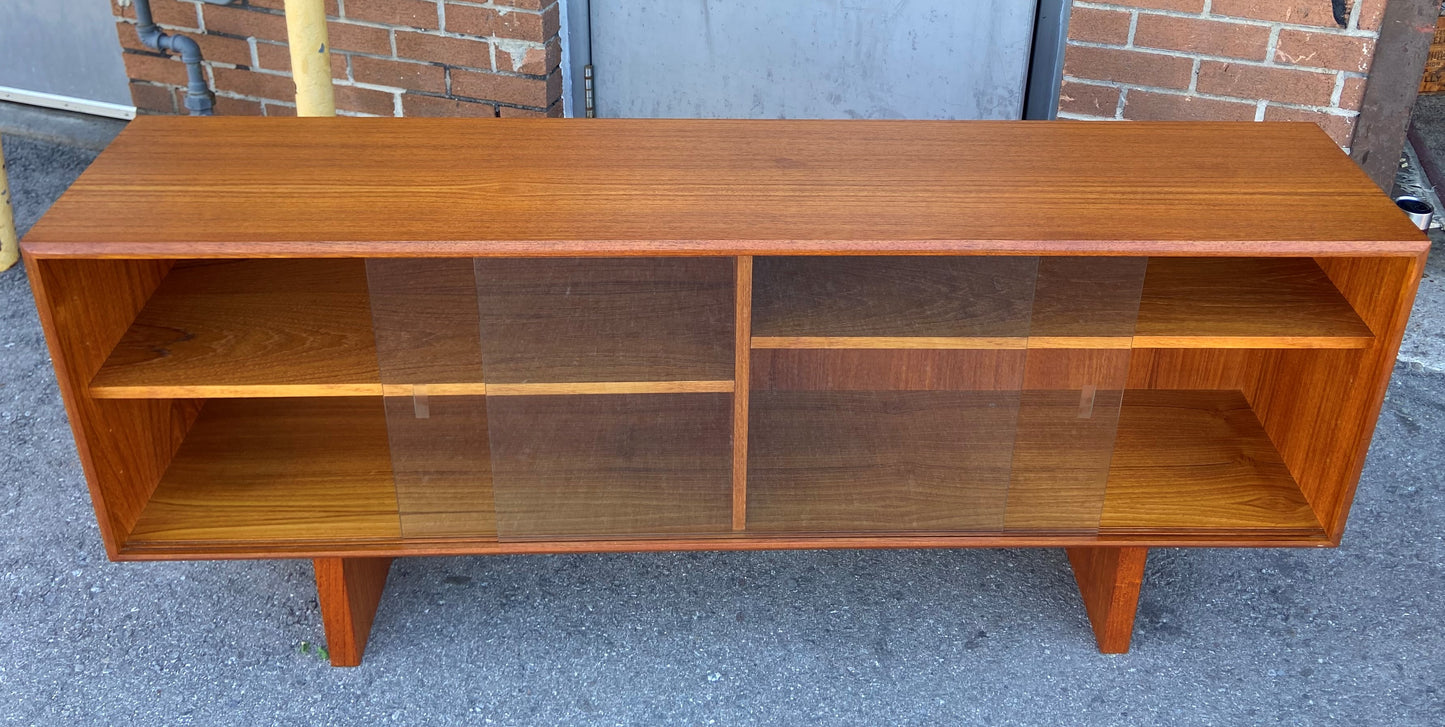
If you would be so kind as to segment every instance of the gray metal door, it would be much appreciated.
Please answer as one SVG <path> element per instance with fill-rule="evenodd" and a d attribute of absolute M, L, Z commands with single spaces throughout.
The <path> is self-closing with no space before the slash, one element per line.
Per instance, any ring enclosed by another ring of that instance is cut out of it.
<path fill-rule="evenodd" d="M 130 108 L 131 100 L 115 23 L 108 0 L 0 0 L 0 98 L 114 114 Z"/>
<path fill-rule="evenodd" d="M 1036 3 L 1023 0 L 590 0 L 590 56 L 594 69 L 598 117 L 856 118 L 1021 119 L 1035 27 Z"/>

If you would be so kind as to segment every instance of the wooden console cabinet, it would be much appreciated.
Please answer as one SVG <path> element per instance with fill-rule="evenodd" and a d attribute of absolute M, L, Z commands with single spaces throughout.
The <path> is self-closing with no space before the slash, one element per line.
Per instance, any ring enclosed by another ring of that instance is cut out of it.
<path fill-rule="evenodd" d="M 1066 548 L 1102 651 L 1126 651 L 1149 546 L 1333 546 L 1339 542 L 1429 243 L 1324 134 L 1307 124 L 144 118 L 135 120 L 27 236 L 24 255 L 106 546 L 112 559 L 313 558 L 333 663 L 358 664 L 394 556 L 706 549 L 1029 546 Z"/>

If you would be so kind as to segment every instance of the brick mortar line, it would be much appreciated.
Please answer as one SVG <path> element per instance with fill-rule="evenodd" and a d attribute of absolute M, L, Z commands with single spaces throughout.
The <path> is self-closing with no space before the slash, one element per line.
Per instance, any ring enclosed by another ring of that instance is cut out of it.
<path fill-rule="evenodd" d="M 447 93 L 428 92 L 410 88 L 351 81 L 340 82 L 333 79 L 333 84 L 345 87 L 353 87 L 392 94 L 399 97 L 404 94 L 409 94 L 449 100 L 457 100 L 472 103 L 482 103 L 494 106 L 533 111 L 545 111 L 550 107 L 528 106 L 515 103 Z M 213 91 L 217 97 L 266 103 L 277 103 L 295 107 L 294 100 L 290 101 L 263 96 L 257 96 L 223 88 L 218 88 Z M 184 91 L 186 87 L 167 83 L 145 79 L 128 79 L 128 83 L 134 83 L 156 88 L 162 88 L 174 92 Z M 286 74 L 269 73 L 265 75 L 290 77 Z"/>
<path fill-rule="evenodd" d="M 1207 10 L 1201 13 L 1192 13 L 1164 9 L 1148 8 L 1075 0 L 1074 6 L 1091 9 L 1116 11 L 1188 19 L 1208 20 L 1233 24 L 1255 26 L 1277 26 L 1281 28 L 1352 37 L 1363 37 L 1378 38 L 1379 31 L 1360 29 L 1350 24 L 1346 27 L 1305 25 L 1283 21 L 1274 21 L 1228 15 L 1210 14 Z"/>
<path fill-rule="evenodd" d="M 1266 59 L 1273 64 L 1278 57 L 1278 51 L 1279 39 L 1282 29 L 1279 27 L 1272 27 L 1267 40 L 1266 55 Z"/>
<path fill-rule="evenodd" d="M 400 87 L 389 87 L 372 84 L 346 84 L 366 89 L 391 93 L 398 96 L 408 94 L 433 98 L 491 105 L 499 108 L 503 107 L 531 111 L 545 111 L 550 107 L 528 106 L 514 103 L 468 96 L 419 91 Z M 238 100 L 254 101 L 263 103 L 282 104 L 295 107 L 294 99 L 290 101 L 246 94 L 236 91 L 222 89 L 215 91 L 217 96 Z M 169 89 L 175 91 L 184 91 L 185 87 L 149 81 L 136 81 L 150 86 Z"/>
<path fill-rule="evenodd" d="M 558 4 L 556 0 L 548 3 L 538 10 L 534 10 L 508 5 L 498 5 L 491 2 L 476 2 L 472 0 L 428 0 L 440 4 L 451 4 L 472 7 L 490 8 L 496 10 L 501 14 L 506 14 L 514 12 L 537 15 L 543 14 L 552 7 Z"/>
<path fill-rule="evenodd" d="M 328 16 L 328 20 L 336 20 L 363 27 L 369 27 L 387 31 L 391 50 L 391 56 L 382 56 L 361 51 L 333 51 L 348 55 L 358 55 L 370 58 L 435 65 L 460 68 L 465 70 L 486 72 L 514 77 L 531 77 L 544 79 L 557 69 L 550 69 L 546 74 L 526 74 L 514 71 L 503 71 L 497 68 L 496 57 L 498 42 L 527 44 L 528 48 L 522 50 L 545 49 L 552 40 L 560 38 L 560 32 L 542 41 L 537 41 L 497 36 L 480 36 L 463 34 L 442 30 L 433 30 L 380 24 L 369 21 L 356 21 Z M 444 61 L 430 61 L 400 56 L 396 43 L 396 30 L 437 37 L 486 43 L 490 46 L 489 51 L 491 69 L 448 63 Z M 247 41 L 251 47 L 252 62 L 247 70 L 270 71 L 261 67 L 256 44 L 264 42 L 270 45 L 286 46 L 286 42 L 216 31 L 207 31 L 203 29 L 199 32 L 209 36 Z M 158 24 L 161 28 L 193 34 L 197 29 Z M 206 65 L 217 64 L 227 68 L 238 68 L 237 64 L 207 60 Z M 113 16 L 117 21 L 134 25 L 134 21 L 120 16 Z M 257 12 L 268 15 L 278 15 L 264 8 L 256 8 Z M 506 51 L 514 62 L 516 54 Z M 157 52 L 151 55 L 171 57 Z M 129 48 L 122 51 L 140 53 Z M 348 76 L 350 76 L 350 65 L 348 61 Z"/>
<path fill-rule="evenodd" d="M 1202 99 L 1240 103 L 1265 103 L 1270 105 L 1294 110 L 1313 111 L 1346 118 L 1359 116 L 1359 111 L 1347 109 L 1336 106 L 1321 106 L 1283 102 L 1266 99 L 1234 97 L 1198 92 L 1191 92 L 1152 86 L 1084 78 L 1066 75 L 1062 79 L 1067 82 L 1115 88 L 1125 92 L 1131 89 L 1182 97 L 1197 97 Z"/>
<path fill-rule="evenodd" d="M 333 55 L 344 56 L 358 56 L 373 59 L 448 69 L 456 69 L 472 72 L 479 72 L 497 76 L 527 80 L 544 81 L 560 68 L 560 64 L 550 69 L 544 74 L 530 74 L 434 61 L 428 61 L 406 58 L 395 58 L 350 51 L 336 51 Z M 244 67 L 233 63 L 207 60 L 204 65 L 225 69 L 242 70 L 270 76 L 292 77 L 292 73 L 288 71 L 262 67 L 258 65 Z M 127 49 L 123 49 L 124 53 L 172 59 L 176 57 Z M 348 59 L 347 67 L 349 80 L 351 74 L 351 66 Z"/>
<path fill-rule="evenodd" d="M 1112 117 L 1091 115 L 1060 111 L 1056 114 L 1058 119 L 1075 121 L 1092 122 L 1121 121 L 1129 123 L 1129 119 L 1117 119 Z M 1341 148 L 1344 153 L 1348 155 L 1351 149 L 1351 146 L 1342 146 Z M 1292 122 L 1295 123 L 1310 123 L 1308 122 Z M 1242 122 L 1245 123 L 1259 123 L 1257 122 Z"/>
<path fill-rule="evenodd" d="M 487 43 L 494 46 L 498 40 L 507 43 L 522 43 L 530 45 L 528 49 L 545 49 L 548 43 L 560 36 L 555 34 L 544 41 L 538 41 L 510 38 L 502 36 L 484 36 L 468 35 L 437 30 L 425 30 L 373 24 L 351 23 L 355 25 L 389 31 L 389 40 L 391 47 L 390 56 L 383 56 L 362 51 L 333 50 L 333 53 L 344 53 L 390 60 L 407 60 L 415 62 L 444 63 L 437 61 L 424 61 L 400 56 L 397 50 L 395 36 L 397 30 L 434 37 Z M 287 41 L 236 34 L 222 31 L 200 31 L 206 36 L 251 42 L 253 49 L 253 58 L 259 66 L 259 58 L 256 57 L 254 47 L 256 43 L 280 46 L 288 46 Z M 195 34 L 197 29 L 157 23 L 158 27 L 172 32 Z M 134 25 L 134 22 L 123 18 L 116 18 L 121 22 Z M 122 48 L 127 52 L 141 52 L 133 49 Z M 156 50 L 153 55 L 166 55 Z M 206 59 L 206 63 L 219 62 Z"/>
<path fill-rule="evenodd" d="M 560 37 L 560 33 L 549 36 L 541 41 L 492 35 L 488 36 L 471 35 L 448 31 L 443 28 L 431 29 L 399 24 L 389 24 L 363 19 L 328 15 L 326 21 L 344 24 L 390 31 L 393 35 L 397 31 L 439 35 L 446 37 L 476 40 L 500 39 L 510 41 L 532 43 L 544 46 L 553 39 Z M 232 9 L 284 18 L 284 12 L 251 6 L 245 8 L 233 7 Z M 243 36 L 213 31 L 205 31 L 203 27 L 201 31 L 208 35 L 219 35 L 223 37 L 256 37 L 254 36 Z M 183 32 L 196 32 L 196 28 L 186 28 L 158 23 L 160 27 L 174 29 Z M 134 24 L 133 20 L 113 15 L 119 21 Z M 263 42 L 286 43 L 281 41 L 262 38 Z M 526 11 L 513 8 L 514 11 L 540 15 L 533 11 Z"/>
<path fill-rule="evenodd" d="M 1275 69 L 1331 74 L 1338 73 L 1350 73 L 1363 76 L 1368 74 L 1368 70 L 1364 71 L 1355 71 L 1344 69 L 1278 64 L 1271 59 L 1266 61 L 1254 61 L 1202 53 L 1196 53 L 1136 46 L 1132 47 L 1104 43 L 1069 40 L 1066 45 L 1098 49 L 1117 50 L 1163 55 L 1180 58 L 1208 60 L 1217 62 Z"/>

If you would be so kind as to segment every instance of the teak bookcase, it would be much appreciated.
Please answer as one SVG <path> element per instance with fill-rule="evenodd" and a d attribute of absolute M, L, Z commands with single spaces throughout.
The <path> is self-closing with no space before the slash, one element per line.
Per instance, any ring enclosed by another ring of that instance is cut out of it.
<path fill-rule="evenodd" d="M 1292 124 L 138 118 L 28 234 L 25 258 L 106 546 L 112 559 L 313 558 L 333 664 L 358 664 L 393 556 L 703 549 L 1050 546 L 1066 548 L 1102 651 L 1126 651 L 1148 546 L 1333 546 L 1339 542 L 1429 243 L 1314 125 Z"/>

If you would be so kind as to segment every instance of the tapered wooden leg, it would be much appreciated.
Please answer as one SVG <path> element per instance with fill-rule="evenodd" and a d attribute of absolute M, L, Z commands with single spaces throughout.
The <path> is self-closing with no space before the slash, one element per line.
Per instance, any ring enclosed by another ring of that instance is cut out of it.
<path fill-rule="evenodd" d="M 1129 648 L 1148 549 L 1144 547 L 1080 547 L 1065 549 L 1082 596 L 1087 613 L 1095 632 L 1099 650 L 1103 653 L 1126 653 Z"/>
<path fill-rule="evenodd" d="M 321 558 L 313 560 L 317 583 L 319 601 L 331 664 L 335 666 L 359 666 L 391 564 L 392 558 Z"/>

